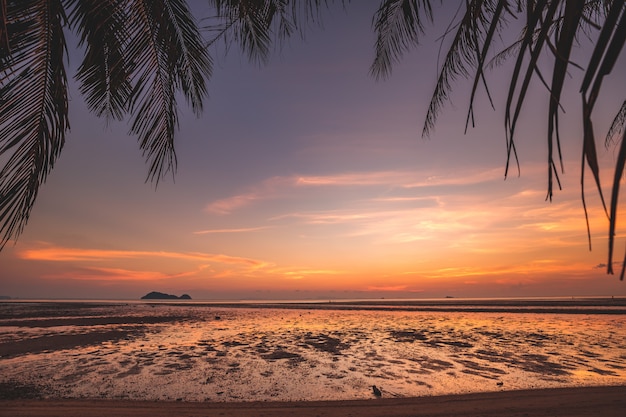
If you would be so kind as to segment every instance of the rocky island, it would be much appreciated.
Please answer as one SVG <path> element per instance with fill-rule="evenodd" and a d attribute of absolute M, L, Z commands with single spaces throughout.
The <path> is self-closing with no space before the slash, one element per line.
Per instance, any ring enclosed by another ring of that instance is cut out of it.
<path fill-rule="evenodd" d="M 175 295 L 167 294 L 159 292 L 153 291 L 140 298 L 143 299 L 162 300 L 166 299 L 167 300 L 173 299 L 186 300 L 191 300 L 191 298 L 188 294 L 184 294 L 179 297 Z"/>

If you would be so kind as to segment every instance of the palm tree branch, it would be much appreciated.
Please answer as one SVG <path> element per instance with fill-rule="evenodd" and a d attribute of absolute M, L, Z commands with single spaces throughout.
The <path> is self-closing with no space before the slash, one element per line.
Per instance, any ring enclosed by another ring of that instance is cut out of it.
<path fill-rule="evenodd" d="M 548 145 L 549 176 L 548 183 L 548 193 L 550 200 L 552 197 L 552 190 L 553 174 L 558 179 L 558 173 L 555 168 L 553 155 L 555 140 L 557 146 L 559 162 L 561 167 L 561 171 L 563 171 L 563 165 L 558 125 L 558 114 L 560 106 L 560 99 L 562 92 L 570 56 L 583 10 L 585 0 L 571 0 L 566 2 L 559 30 L 555 32 L 556 40 L 556 49 L 552 79 L 549 90 L 550 96 L 548 115 L 548 133 L 547 137 Z"/>
<path fill-rule="evenodd" d="M 545 11 L 546 16 L 542 16 L 546 5 L 546 0 L 540 0 L 532 7 L 532 1 L 528 1 L 527 21 L 522 45 L 516 61 L 509 87 L 507 101 L 505 109 L 505 128 L 507 143 L 507 162 L 505 168 L 505 177 L 508 171 L 512 151 L 514 156 L 519 170 L 519 161 L 515 152 L 514 137 L 515 129 L 532 75 L 535 71 L 537 66 L 537 61 L 541 53 L 543 45 L 550 29 L 550 25 L 540 25 L 540 30 L 535 39 L 532 35 L 536 26 L 543 19 L 551 22 L 558 6 L 558 2 L 553 2 L 548 5 Z M 522 68 L 526 49 L 528 49 L 530 56 L 530 60 L 526 67 L 524 78 L 517 96 L 515 94 L 518 84 L 518 80 L 522 72 Z M 516 102 L 513 115 L 511 115 L 514 99 Z"/>
<path fill-rule="evenodd" d="M 594 104 L 597 97 L 604 77 L 610 73 L 626 41 L 626 8 L 623 2 L 615 2 L 608 15 L 617 14 L 620 19 L 615 18 L 616 23 L 607 33 L 606 26 L 602 30 L 592 57 L 592 61 L 588 67 L 593 73 L 589 77 L 586 73 L 582 89 L 583 109 L 583 120 L 585 128 L 584 149 L 588 164 L 594 173 L 598 171 L 593 130 L 591 118 Z M 626 160 L 626 151 L 623 138 L 617 158 L 611 198 L 611 209 L 609 217 L 609 240 L 607 273 L 613 273 L 612 267 L 614 247 L 614 238 L 617 219 L 617 208 L 620 184 Z M 601 194 L 599 175 L 596 175 L 596 183 Z M 591 83 L 593 79 L 591 90 L 587 90 Z M 621 278 L 623 278 L 624 269 L 622 269 Z"/>
<path fill-rule="evenodd" d="M 505 3 L 499 0 L 492 15 L 491 22 L 484 41 L 481 47 L 478 46 L 478 39 L 474 38 L 474 42 L 477 48 L 476 50 L 477 58 L 477 67 L 470 95 L 470 101 L 465 129 L 467 132 L 467 129 L 471 115 L 473 122 L 473 108 L 474 100 L 480 78 L 482 79 L 484 84 L 487 95 L 490 103 L 493 109 L 494 105 L 484 75 L 484 69 L 487 53 L 498 27 L 501 23 L 500 18 L 504 9 Z"/>
<path fill-rule="evenodd" d="M 321 20 L 321 11 L 338 0 L 209 0 L 209 5 L 215 9 L 215 15 L 204 29 L 213 34 L 208 42 L 208 47 L 223 41 L 227 52 L 233 42 L 238 44 L 252 62 L 266 63 L 274 41 L 282 42 L 297 32 L 303 37 L 308 23 Z M 350 0 L 341 0 L 342 5 Z"/>
<path fill-rule="evenodd" d="M 0 0 L 0 53 L 3 57 L 9 53 L 9 37 L 7 27 L 8 22 L 7 21 L 7 0 Z"/>
<path fill-rule="evenodd" d="M 258 1 L 252 0 L 213 0 L 210 1 L 217 11 L 216 18 L 227 22 L 220 34 L 227 44 L 230 43 L 230 36 L 236 41 L 247 55 L 250 60 L 256 62 L 266 62 L 269 56 L 272 34 L 271 36 L 272 13 L 271 0 L 262 0 Z M 211 26 L 208 30 L 214 30 L 215 26 Z"/>
<path fill-rule="evenodd" d="M 455 36 L 451 43 L 441 68 L 435 88 L 430 102 L 422 132 L 422 136 L 429 136 L 444 103 L 448 99 L 452 81 L 458 76 L 469 77 L 469 67 L 476 67 L 480 74 L 480 64 L 476 52 L 480 47 L 478 43 L 488 23 L 489 19 L 493 17 L 493 7 L 482 7 L 483 1 L 475 0 L 467 5 L 465 12 L 459 23 Z M 488 45 L 483 43 L 484 47 Z"/>
<path fill-rule="evenodd" d="M 177 84 L 191 105 L 195 113 L 199 115 L 203 106 L 203 100 L 207 94 L 206 80 L 211 77 L 212 67 L 212 62 L 205 47 L 196 22 L 189 10 L 184 0 L 170 0 L 164 2 L 167 17 L 165 21 L 169 26 L 165 34 L 168 38 L 170 49 L 168 53 L 169 61 L 173 64 L 172 68 Z"/>
<path fill-rule="evenodd" d="M 126 52 L 133 69 L 134 87 L 132 94 L 131 111 L 134 115 L 130 132 L 139 136 L 140 147 L 149 163 L 148 179 L 157 182 L 168 172 L 174 172 L 176 168 L 176 157 L 174 145 L 174 136 L 177 125 L 177 114 L 173 75 L 169 72 L 172 65 L 168 61 L 167 51 L 160 26 L 164 15 L 162 1 L 131 0 L 128 24 L 129 41 Z"/>
<path fill-rule="evenodd" d="M 130 69 L 124 55 L 124 44 L 128 36 L 125 30 L 125 0 L 70 0 L 68 2 L 70 22 L 80 36 L 80 44 L 86 46 L 85 56 L 78 70 L 76 77 L 80 84 L 80 90 L 85 95 L 88 108 L 98 116 L 121 120 L 127 112 L 132 90 L 130 79 Z"/>
<path fill-rule="evenodd" d="M 618 206 L 620 186 L 621 179 L 624 174 L 624 170 L 626 163 L 626 132 L 624 132 L 616 162 L 613 183 L 610 208 L 609 240 L 609 255 L 607 269 L 607 273 L 613 274 L 613 269 L 612 269 L 615 233 L 616 225 L 617 206 Z M 624 267 L 626 264 L 626 258 L 625 258 L 620 276 L 620 280 L 623 280 L 624 276 Z"/>
<path fill-rule="evenodd" d="M 4 133 L 0 138 L 0 157 L 7 156 L 7 161 L 0 173 L 0 249 L 11 239 L 19 235 L 26 224 L 37 196 L 40 185 L 44 183 L 62 149 L 65 139 L 65 133 L 69 128 L 67 94 L 67 82 L 64 64 L 66 49 L 63 27 L 67 20 L 60 0 L 41 1 L 25 0 L 7 4 L 6 26 L 11 44 L 11 54 L 1 59 L 0 100 L 0 130 Z M 30 97 L 25 102 L 24 97 Z"/>
<path fill-rule="evenodd" d="M 377 79 L 386 77 L 390 75 L 393 64 L 399 61 L 408 50 L 419 43 L 419 36 L 424 31 L 423 14 L 431 22 L 433 17 L 430 1 L 420 0 L 385 0 L 379 7 L 374 18 L 374 28 L 377 35 L 375 46 L 376 56 L 370 67 L 370 73 Z"/>
<path fill-rule="evenodd" d="M 616 135 L 621 135 L 626 125 L 626 101 L 624 101 L 620 109 L 616 115 L 610 127 L 605 139 L 605 145 L 609 146 L 613 139 Z"/>

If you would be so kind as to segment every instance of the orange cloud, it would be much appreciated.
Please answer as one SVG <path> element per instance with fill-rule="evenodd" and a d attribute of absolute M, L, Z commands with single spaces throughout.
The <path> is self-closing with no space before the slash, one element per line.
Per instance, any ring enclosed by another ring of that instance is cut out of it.
<path fill-rule="evenodd" d="M 297 280 L 298 279 L 303 279 L 310 275 L 338 275 L 345 274 L 345 271 L 330 270 L 322 269 L 303 269 L 289 270 L 285 271 L 280 269 L 275 271 L 277 273 L 285 276 L 288 278 Z"/>
<path fill-rule="evenodd" d="M 268 265 L 268 263 L 258 260 L 221 254 L 216 254 L 157 251 L 129 251 L 54 247 L 46 247 L 37 249 L 30 249 L 19 252 L 18 255 L 21 259 L 58 262 L 79 261 L 95 262 L 116 259 L 162 258 L 185 260 L 213 262 L 244 265 L 255 267 L 260 267 Z"/>
<path fill-rule="evenodd" d="M 389 286 L 369 286 L 367 287 L 367 291 L 378 291 L 399 292 L 399 291 L 406 292 L 421 292 L 416 290 L 411 290 L 405 285 L 391 285 Z"/>
<path fill-rule="evenodd" d="M 209 266 L 201 265 L 194 270 L 168 274 L 158 271 L 135 270 L 124 268 L 91 267 L 83 268 L 71 272 L 67 272 L 56 274 L 50 274 L 44 275 L 44 278 L 53 279 L 74 279 L 83 280 L 106 281 L 148 281 L 172 279 L 181 278 L 195 275 Z"/>
<path fill-rule="evenodd" d="M 333 175 L 313 176 L 300 176 L 296 178 L 295 185 L 300 186 L 362 186 L 381 185 L 398 186 L 411 180 L 417 173 L 409 171 L 375 171 L 373 172 L 368 172 L 346 173 Z"/>
<path fill-rule="evenodd" d="M 437 269 L 426 272 L 422 272 L 423 276 L 429 278 L 454 278 L 487 277 L 503 277 L 490 282 L 502 283 L 509 282 L 509 277 L 529 276 L 541 277 L 550 274 L 567 274 L 571 276 L 578 274 L 585 274 L 591 271 L 592 267 L 583 263 L 575 263 L 553 259 L 544 259 L 528 262 L 522 262 L 509 265 L 448 267 Z"/>
<path fill-rule="evenodd" d="M 427 176 L 423 179 L 402 185 L 406 188 L 415 188 L 441 186 L 460 185 L 467 185 L 497 181 L 502 181 L 503 175 L 503 169 L 500 167 L 484 170 L 474 170 L 463 172 L 455 172 L 453 171 L 445 175 L 431 175 Z"/>

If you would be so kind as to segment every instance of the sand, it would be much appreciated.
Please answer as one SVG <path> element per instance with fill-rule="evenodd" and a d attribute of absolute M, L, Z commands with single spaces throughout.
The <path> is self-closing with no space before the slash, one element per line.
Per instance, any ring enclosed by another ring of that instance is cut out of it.
<path fill-rule="evenodd" d="M 418 416 L 441 417 L 482 417 L 495 416 L 518 417 L 527 416 L 578 417 L 592 416 L 613 417 L 624 417 L 626 410 L 626 386 L 610 387 L 592 387 L 512 391 L 430 397 L 378 399 L 350 401 L 300 402 L 250 402 L 228 403 L 119 401 L 115 400 L 18 400 L 0 401 L 0 416 L 10 416 L 49 417 L 53 416 L 74 417 L 126 416 L 139 417 L 154 417 L 167 416 L 188 417 L 193 416 L 258 417 L 268 416 L 331 417 L 347 416 L 362 417 L 414 417 Z"/>

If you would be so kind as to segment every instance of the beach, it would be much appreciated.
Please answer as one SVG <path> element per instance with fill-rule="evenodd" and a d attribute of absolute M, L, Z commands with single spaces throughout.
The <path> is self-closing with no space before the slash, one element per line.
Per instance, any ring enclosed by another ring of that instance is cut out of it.
<path fill-rule="evenodd" d="M 496 416 L 519 417 L 535 416 L 570 417 L 622 417 L 626 408 L 626 387 L 594 387 L 559 389 L 530 390 L 445 396 L 411 398 L 347 401 L 305 402 L 265 402 L 213 403 L 120 401 L 92 400 L 28 400 L 0 401 L 0 416 L 27 417 L 102 417 L 106 416 L 129 417 L 156 417 L 167 416 L 188 417 L 195 416 L 252 417 L 285 417 L 289 416 L 310 417 L 417 417 L 421 416 L 440 417 L 480 417 Z"/>
<path fill-rule="evenodd" d="M 173 415 L 274 416 L 289 415 L 312 416 L 519 416 L 622 416 L 626 405 L 626 331 L 624 300 L 504 303 L 451 301 L 418 303 L 402 302 L 287 304 L 137 303 L 70 302 L 0 303 L 0 415 L 5 416 L 148 416 Z M 382 391 L 382 399 L 373 394 L 373 384 Z"/>

